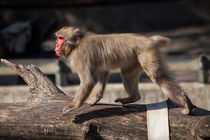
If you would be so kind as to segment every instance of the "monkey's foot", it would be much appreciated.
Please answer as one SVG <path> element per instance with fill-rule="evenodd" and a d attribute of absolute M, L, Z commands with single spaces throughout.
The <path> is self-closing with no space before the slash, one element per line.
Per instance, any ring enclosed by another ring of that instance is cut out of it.
<path fill-rule="evenodd" d="M 125 104 L 136 102 L 137 100 L 138 99 L 126 98 L 119 98 L 115 100 L 116 103 L 120 103 L 123 107 Z"/>
<path fill-rule="evenodd" d="M 67 106 L 63 108 L 63 115 L 65 115 L 74 109 L 75 109 L 73 104 L 71 104 L 67 105 Z"/>
<path fill-rule="evenodd" d="M 184 104 L 184 108 L 181 112 L 186 115 L 187 115 L 191 114 L 192 110 L 197 107 L 191 103 L 190 99 L 186 96 L 184 96 L 186 101 L 185 106 Z"/>
<path fill-rule="evenodd" d="M 96 105 L 98 101 L 90 100 L 89 99 L 86 103 L 91 106 L 92 106 Z"/>
<path fill-rule="evenodd" d="M 123 107 L 126 103 L 126 98 L 119 98 L 117 99 L 113 102 L 120 103 Z"/>
<path fill-rule="evenodd" d="M 186 115 L 190 114 L 191 112 L 188 108 L 184 108 L 181 112 Z"/>
<path fill-rule="evenodd" d="M 191 106 L 186 108 L 186 106 L 181 112 L 186 115 L 190 115 L 193 109 L 197 107 L 193 105 Z"/>
<path fill-rule="evenodd" d="M 94 98 L 93 96 L 93 98 L 87 101 L 86 103 L 91 106 L 94 106 L 95 105 L 100 101 L 101 97 L 98 97 Z"/>
<path fill-rule="evenodd" d="M 138 93 L 138 96 L 134 97 L 123 98 L 119 98 L 114 101 L 117 103 L 119 103 L 123 105 L 124 106 L 126 104 L 135 102 L 139 100 L 140 99 L 140 95 Z"/>

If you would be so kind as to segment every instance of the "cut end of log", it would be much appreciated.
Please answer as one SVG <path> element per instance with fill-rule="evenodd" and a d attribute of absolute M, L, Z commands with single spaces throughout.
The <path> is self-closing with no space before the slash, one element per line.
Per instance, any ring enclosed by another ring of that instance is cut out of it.
<path fill-rule="evenodd" d="M 6 60 L 4 59 L 0 59 L 0 62 L 4 63 Z"/>

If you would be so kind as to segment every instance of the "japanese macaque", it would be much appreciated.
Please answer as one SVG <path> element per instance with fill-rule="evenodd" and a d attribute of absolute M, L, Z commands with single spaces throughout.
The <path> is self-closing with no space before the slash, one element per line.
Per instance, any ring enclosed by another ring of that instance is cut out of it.
<path fill-rule="evenodd" d="M 63 110 L 64 115 L 72 110 L 80 107 L 86 100 L 92 91 L 94 95 L 92 99 L 88 101 L 89 104 L 94 105 L 102 98 L 106 84 L 107 78 L 111 69 L 120 69 L 125 89 L 129 97 L 116 99 L 115 101 L 123 105 L 135 102 L 139 100 L 140 96 L 138 88 L 139 78 L 143 70 L 153 82 L 157 84 L 165 95 L 174 102 L 184 107 L 181 113 L 190 114 L 194 106 L 193 105 L 187 96 L 178 85 L 168 72 L 167 67 L 161 54 L 159 48 L 166 45 L 169 41 L 169 39 L 165 37 L 157 35 L 153 36 L 149 36 L 131 33 L 117 34 L 108 34 L 104 35 L 91 33 L 92 34 L 88 34 L 75 27 L 62 27 L 56 34 L 57 37 L 56 54 L 68 58 L 80 77 L 80 86 L 74 98 L 73 102 L 69 103 Z"/>

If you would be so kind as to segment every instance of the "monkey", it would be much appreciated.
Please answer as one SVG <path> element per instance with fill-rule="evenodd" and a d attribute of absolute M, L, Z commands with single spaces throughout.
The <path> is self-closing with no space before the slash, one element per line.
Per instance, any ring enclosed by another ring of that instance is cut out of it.
<path fill-rule="evenodd" d="M 70 60 L 70 62 L 78 74 L 80 81 L 80 86 L 72 102 L 69 103 L 63 110 L 64 115 L 73 110 L 80 107 L 84 103 L 91 93 L 93 94 L 93 98 L 86 102 L 91 105 L 96 105 L 102 97 L 105 89 L 110 70 L 115 69 L 119 69 L 121 74 L 123 84 L 128 96 L 129 97 L 116 99 L 115 102 L 124 105 L 138 101 L 141 98 L 138 89 L 139 77 L 144 71 L 148 76 L 170 100 L 184 107 L 182 111 L 183 114 L 190 114 L 192 110 L 195 106 L 193 105 L 188 97 L 171 75 L 167 67 L 165 60 L 160 51 L 160 47 L 166 46 L 170 40 L 169 38 L 159 35 L 150 36 L 134 33 L 108 34 L 103 34 L 87 33 L 83 32 L 77 27 L 66 26 L 56 32 L 57 40 L 55 51 L 58 56 L 62 56 Z"/>

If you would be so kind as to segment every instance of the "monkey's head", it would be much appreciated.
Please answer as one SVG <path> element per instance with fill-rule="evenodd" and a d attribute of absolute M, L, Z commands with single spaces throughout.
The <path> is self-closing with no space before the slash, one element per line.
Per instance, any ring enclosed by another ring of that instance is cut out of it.
<path fill-rule="evenodd" d="M 67 26 L 68 27 L 64 27 L 57 31 L 55 34 L 57 38 L 57 42 L 55 50 L 57 55 L 62 55 L 66 57 L 68 57 L 72 51 L 78 44 L 80 40 L 84 35 L 84 33 L 80 31 L 80 29 L 75 27 L 71 27 Z"/>

